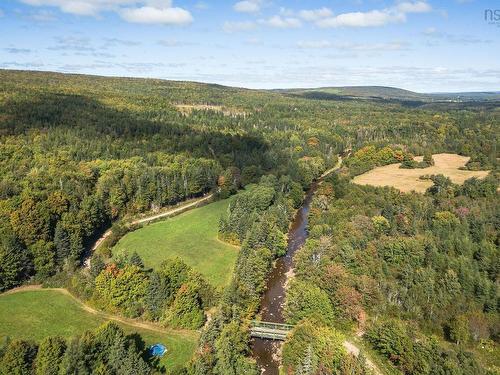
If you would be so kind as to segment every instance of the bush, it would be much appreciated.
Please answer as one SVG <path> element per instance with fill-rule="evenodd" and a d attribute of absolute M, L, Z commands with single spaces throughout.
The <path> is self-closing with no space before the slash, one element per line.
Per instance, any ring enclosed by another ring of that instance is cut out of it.
<path fill-rule="evenodd" d="M 333 324 L 334 318 L 334 310 L 327 293 L 319 288 L 318 286 L 305 282 L 294 280 L 290 285 L 287 291 L 284 309 L 284 315 L 286 319 L 290 324 L 294 324 L 305 318 L 320 317 L 328 324 Z"/>

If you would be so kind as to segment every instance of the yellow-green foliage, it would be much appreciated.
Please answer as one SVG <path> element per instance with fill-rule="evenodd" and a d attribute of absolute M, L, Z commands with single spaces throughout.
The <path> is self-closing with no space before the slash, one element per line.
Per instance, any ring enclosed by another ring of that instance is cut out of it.
<path fill-rule="evenodd" d="M 283 364 L 286 373 L 300 374 L 303 373 L 314 373 L 320 368 L 328 373 L 333 373 L 338 368 L 347 354 L 343 345 L 345 339 L 343 335 L 334 329 L 324 325 L 314 320 L 305 320 L 297 324 L 283 346 Z"/>
<path fill-rule="evenodd" d="M 149 284 L 149 280 L 146 274 L 139 267 L 132 265 L 127 265 L 121 269 L 117 268 L 115 264 L 110 264 L 95 278 L 95 290 L 93 298 L 94 303 L 100 307 L 112 311 L 123 311 L 126 315 L 137 316 L 139 313 L 138 309 L 142 307 L 145 295 Z"/>

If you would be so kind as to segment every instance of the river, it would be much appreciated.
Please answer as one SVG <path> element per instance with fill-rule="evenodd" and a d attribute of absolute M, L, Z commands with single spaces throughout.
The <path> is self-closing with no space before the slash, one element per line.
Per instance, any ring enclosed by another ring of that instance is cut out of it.
<path fill-rule="evenodd" d="M 301 207 L 296 213 L 289 229 L 288 236 L 288 243 L 286 255 L 277 259 L 275 268 L 270 273 L 267 280 L 266 290 L 261 301 L 260 319 L 269 322 L 284 323 L 283 312 L 283 307 L 287 274 L 291 271 L 293 263 L 293 257 L 295 253 L 305 242 L 308 235 L 307 230 L 308 216 L 312 199 L 317 189 L 319 182 L 314 182 L 311 186 L 306 195 Z M 283 342 L 256 338 L 252 340 L 252 350 L 253 356 L 256 360 L 258 365 L 262 370 L 262 374 L 269 375 L 278 375 L 279 363 L 276 357 L 276 353 Z"/>

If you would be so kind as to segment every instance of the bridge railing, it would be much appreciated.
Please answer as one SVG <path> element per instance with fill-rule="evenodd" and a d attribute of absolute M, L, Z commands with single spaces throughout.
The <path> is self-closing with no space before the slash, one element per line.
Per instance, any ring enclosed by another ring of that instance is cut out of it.
<path fill-rule="evenodd" d="M 288 324 L 271 322 L 260 321 L 258 320 L 255 320 L 251 321 L 251 327 L 258 328 L 264 328 L 272 330 L 287 331 L 291 331 L 293 328 L 293 326 Z"/>

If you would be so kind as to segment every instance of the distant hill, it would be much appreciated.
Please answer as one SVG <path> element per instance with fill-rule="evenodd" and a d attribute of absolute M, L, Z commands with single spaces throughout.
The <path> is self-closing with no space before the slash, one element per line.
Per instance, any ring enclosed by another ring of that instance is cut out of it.
<path fill-rule="evenodd" d="M 286 94 L 314 99 L 367 99 L 390 100 L 418 102 L 459 102 L 500 100 L 500 91 L 492 92 L 473 92 L 451 93 L 419 93 L 398 88 L 382 86 L 343 86 L 341 87 L 328 87 L 301 89 L 284 89 L 275 91 Z"/>

